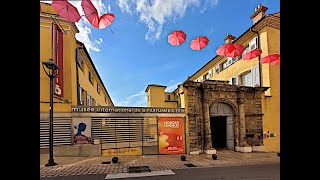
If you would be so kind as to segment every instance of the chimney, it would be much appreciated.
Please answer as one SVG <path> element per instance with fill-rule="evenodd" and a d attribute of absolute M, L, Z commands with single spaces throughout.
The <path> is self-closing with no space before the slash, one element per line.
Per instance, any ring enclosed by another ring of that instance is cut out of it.
<path fill-rule="evenodd" d="M 230 35 L 232 34 L 227 33 L 227 35 L 224 39 L 226 44 L 228 43 L 232 43 L 232 41 L 237 37 Z"/>
<path fill-rule="evenodd" d="M 253 24 L 254 24 L 264 17 L 266 12 L 268 9 L 268 8 L 264 6 L 263 7 L 260 3 L 256 9 L 255 7 L 255 12 L 252 14 L 250 18 L 253 20 Z"/>

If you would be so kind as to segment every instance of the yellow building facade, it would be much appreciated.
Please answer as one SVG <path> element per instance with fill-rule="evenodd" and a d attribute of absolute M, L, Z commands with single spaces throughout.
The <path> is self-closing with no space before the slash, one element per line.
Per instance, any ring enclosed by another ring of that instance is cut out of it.
<path fill-rule="evenodd" d="M 214 80 L 227 81 L 232 85 L 236 86 L 255 87 L 270 87 L 261 96 L 263 131 L 263 151 L 272 152 L 280 152 L 280 66 L 278 65 L 261 64 L 259 60 L 269 54 L 276 53 L 280 53 L 280 12 L 272 14 L 266 15 L 267 8 L 263 6 L 259 5 L 250 18 L 253 20 L 253 25 L 245 32 L 237 38 L 229 34 L 225 38 L 226 43 L 242 44 L 246 49 L 240 57 L 231 58 L 220 56 L 216 56 L 192 75 L 188 77 L 186 81 L 201 82 L 208 80 Z M 186 134 L 188 144 L 188 99 L 186 95 L 188 93 L 183 81 L 172 93 L 173 100 L 177 102 L 175 107 L 168 103 L 164 97 L 166 97 L 165 86 L 160 85 L 154 86 L 150 84 L 146 90 L 148 94 L 148 107 L 168 107 L 185 108 L 186 120 L 187 125 Z M 250 60 L 243 60 L 242 56 L 247 52 L 258 48 L 262 50 L 262 54 L 258 57 Z"/>
<path fill-rule="evenodd" d="M 114 105 L 103 82 L 100 77 L 84 44 L 76 40 L 75 36 L 79 31 L 75 24 L 75 23 L 68 22 L 56 14 L 50 3 L 40 3 L 41 8 L 40 17 L 40 113 L 49 113 L 50 80 L 43 69 L 42 62 L 53 58 L 52 44 L 52 23 L 57 24 L 63 31 L 63 45 L 62 43 L 63 53 L 63 77 L 62 79 L 63 83 L 63 97 L 54 96 L 54 113 L 71 113 L 71 106 L 114 106 Z"/>

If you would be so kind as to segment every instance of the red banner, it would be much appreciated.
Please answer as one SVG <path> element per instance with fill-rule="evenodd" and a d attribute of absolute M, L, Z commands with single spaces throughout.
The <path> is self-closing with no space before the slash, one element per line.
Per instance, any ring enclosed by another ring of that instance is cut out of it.
<path fill-rule="evenodd" d="M 53 24 L 53 59 L 56 64 L 59 68 L 58 72 L 58 76 L 55 78 L 54 85 L 54 94 L 59 97 L 62 98 L 63 98 L 63 33 L 61 29 L 55 24 Z"/>
<path fill-rule="evenodd" d="M 158 120 L 158 127 L 159 147 L 159 154 L 184 154 L 185 152 L 185 132 L 184 121 L 184 117 L 159 117 Z"/>

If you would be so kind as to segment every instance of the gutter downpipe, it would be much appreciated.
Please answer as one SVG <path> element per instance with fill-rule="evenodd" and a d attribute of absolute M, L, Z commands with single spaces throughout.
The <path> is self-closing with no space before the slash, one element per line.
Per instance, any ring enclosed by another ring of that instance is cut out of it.
<path fill-rule="evenodd" d="M 261 68 L 261 62 L 260 64 L 261 55 L 259 55 L 258 58 L 259 72 L 259 84 L 261 88 L 262 86 L 262 78 L 261 75 L 262 77 Z M 250 30 L 250 31 L 256 33 L 257 37 L 257 49 L 260 49 L 260 44 L 259 33 L 257 31 L 253 31 L 251 27 Z"/>
<path fill-rule="evenodd" d="M 76 78 L 77 84 L 76 82 L 77 96 L 77 105 L 80 105 L 80 95 L 79 90 L 80 84 L 79 80 L 78 67 L 78 58 L 80 58 L 80 49 L 81 49 L 83 48 L 81 44 L 81 47 L 77 47 L 76 50 Z"/>

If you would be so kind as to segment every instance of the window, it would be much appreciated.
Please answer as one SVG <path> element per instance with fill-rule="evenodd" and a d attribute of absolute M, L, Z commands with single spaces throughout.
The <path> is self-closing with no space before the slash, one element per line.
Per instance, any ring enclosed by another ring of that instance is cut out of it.
<path fill-rule="evenodd" d="M 206 79 L 210 79 L 212 76 L 212 70 L 213 69 L 209 70 L 206 76 Z"/>
<path fill-rule="evenodd" d="M 227 61 L 228 61 L 227 67 L 228 66 L 229 66 L 233 63 L 233 59 L 229 57 Z"/>
<path fill-rule="evenodd" d="M 170 100 L 170 95 L 167 95 L 167 100 Z"/>
<path fill-rule="evenodd" d="M 92 85 L 93 83 L 93 77 L 91 72 L 89 70 L 89 80 L 91 83 Z"/>
<path fill-rule="evenodd" d="M 242 85 L 245 86 L 252 86 L 252 79 L 251 72 L 249 72 L 247 73 L 243 75 L 242 75 L 241 79 L 242 81 Z"/>
<path fill-rule="evenodd" d="M 231 64 L 229 62 L 229 66 L 230 65 L 236 62 L 237 61 L 239 57 L 235 57 L 231 59 L 231 63 L 232 62 Z"/>
<path fill-rule="evenodd" d="M 227 63 L 230 61 L 227 61 L 223 63 L 222 66 L 222 70 L 223 70 L 227 67 L 228 67 L 229 64 Z"/>
<path fill-rule="evenodd" d="M 77 52 L 77 56 L 78 60 L 77 58 L 78 66 L 79 66 L 82 71 L 83 69 L 83 62 L 84 64 L 82 57 L 80 55 L 80 51 L 78 48 Z"/>
<path fill-rule="evenodd" d="M 251 71 L 252 75 L 251 74 L 252 78 L 252 86 L 260 86 L 260 76 L 259 69 L 259 65 L 255 66 Z"/>
<path fill-rule="evenodd" d="M 91 106 L 91 100 L 90 96 L 88 92 L 86 92 L 86 106 Z"/>
<path fill-rule="evenodd" d="M 200 76 L 198 80 L 200 82 L 204 81 L 203 80 L 203 76 Z"/>
<path fill-rule="evenodd" d="M 232 85 L 237 85 L 237 77 L 233 77 L 232 80 Z"/>
<path fill-rule="evenodd" d="M 229 80 L 229 84 L 232 85 L 237 85 L 237 76 L 234 77 Z"/>
<path fill-rule="evenodd" d="M 253 50 L 257 48 L 257 45 L 256 41 L 257 43 L 257 38 L 252 39 L 249 43 L 249 46 L 250 50 Z"/>
<path fill-rule="evenodd" d="M 219 64 L 215 66 L 215 70 L 217 74 L 220 72 L 220 64 Z"/>
<path fill-rule="evenodd" d="M 208 73 L 207 73 L 203 75 L 202 78 L 204 80 L 208 79 L 207 78 Z"/>
<path fill-rule="evenodd" d="M 97 86 L 97 91 L 100 95 L 100 87 L 98 83 Z"/>
<path fill-rule="evenodd" d="M 247 46 L 241 55 L 239 59 L 243 59 L 242 58 L 246 53 L 250 51 L 249 46 L 248 47 Z"/>
<path fill-rule="evenodd" d="M 91 95 L 91 103 L 92 101 L 91 106 L 95 106 L 96 104 L 96 102 L 94 98 L 93 99 Z"/>

